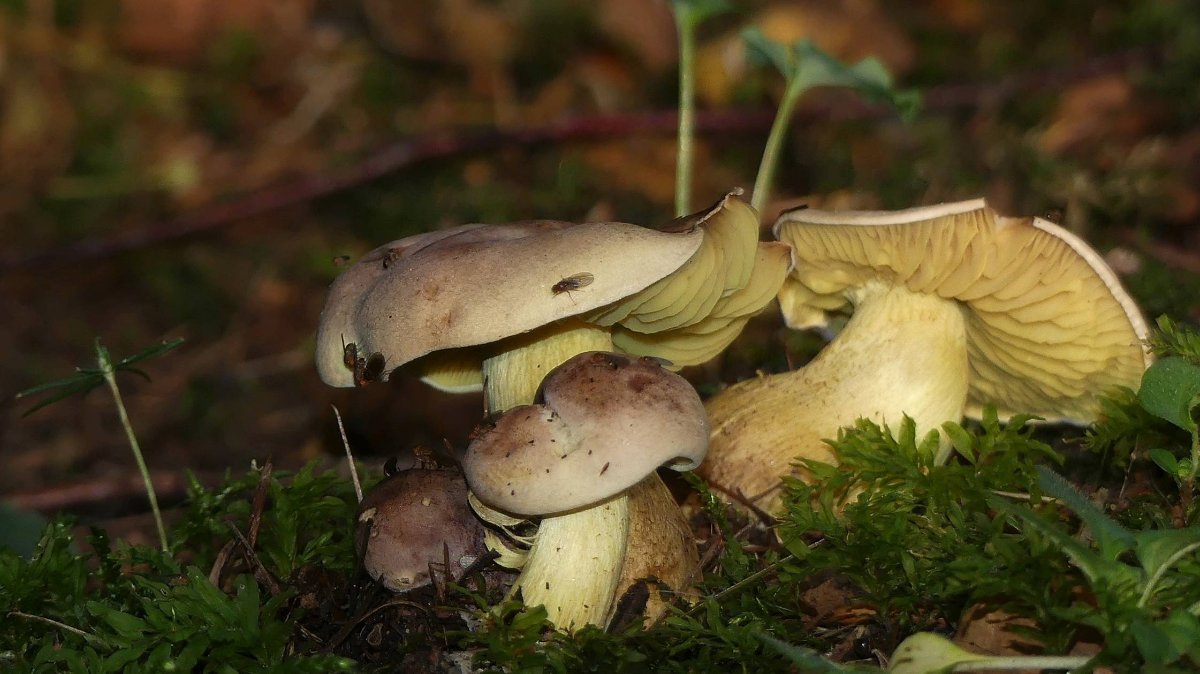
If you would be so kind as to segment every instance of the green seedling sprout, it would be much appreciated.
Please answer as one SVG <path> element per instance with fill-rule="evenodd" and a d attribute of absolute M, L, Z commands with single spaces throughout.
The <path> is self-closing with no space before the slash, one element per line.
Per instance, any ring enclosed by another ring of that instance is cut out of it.
<path fill-rule="evenodd" d="M 817 87 L 846 87 L 854 90 L 869 100 L 893 105 L 905 119 L 914 115 L 920 100 L 914 92 L 895 90 L 890 76 L 881 62 L 873 58 L 864 59 L 851 66 L 841 62 L 820 49 L 809 38 L 785 45 L 770 40 L 756 27 L 743 32 L 743 38 L 751 55 L 774 66 L 784 77 L 787 83 L 766 143 L 753 190 L 751 205 L 760 213 L 768 200 L 783 140 L 796 104 L 803 94 Z"/>
<path fill-rule="evenodd" d="M 144 483 L 163 552 L 169 552 L 169 544 L 156 495 L 144 457 L 128 416 L 116 380 L 117 372 L 126 371 L 151 379 L 144 371 L 134 367 L 135 363 L 167 353 L 183 343 L 183 339 L 165 341 L 114 363 L 108 351 L 97 338 L 94 344 L 98 368 L 78 368 L 74 376 L 38 385 L 22 391 L 15 395 L 18 399 L 45 392 L 53 391 L 24 413 L 25 416 L 56 402 L 75 395 L 82 395 L 103 384 L 107 385 L 113 397 L 119 418 Z"/>
<path fill-rule="evenodd" d="M 852 88 L 868 100 L 892 105 L 907 119 L 914 115 L 919 103 L 919 96 L 913 92 L 896 90 L 889 74 L 881 62 L 873 58 L 864 59 L 853 65 L 845 64 L 818 48 L 809 38 L 786 45 L 770 40 L 756 27 L 743 32 L 742 36 L 751 55 L 759 61 L 772 64 L 784 77 L 787 83 L 766 143 L 753 190 L 751 205 L 761 214 L 769 196 L 784 137 L 796 104 L 802 95 L 814 88 L 827 86 Z M 679 38 L 679 116 L 675 199 L 675 216 L 681 216 L 690 212 L 695 103 L 694 98 L 696 29 L 703 21 L 730 9 L 725 0 L 673 0 L 672 4 Z"/>
<path fill-rule="evenodd" d="M 679 111 L 675 199 L 675 216 L 680 217 L 690 213 L 693 139 L 695 107 L 694 102 L 696 29 L 705 20 L 731 9 L 724 0 L 672 0 L 679 42 Z"/>

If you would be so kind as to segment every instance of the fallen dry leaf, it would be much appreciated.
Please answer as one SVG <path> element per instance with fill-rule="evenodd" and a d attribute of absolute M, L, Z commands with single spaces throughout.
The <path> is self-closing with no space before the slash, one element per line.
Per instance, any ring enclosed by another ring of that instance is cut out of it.
<path fill-rule="evenodd" d="M 1039 642 L 1021 633 L 1022 629 L 1035 630 L 1037 625 L 1032 619 L 1016 616 L 1001 609 L 995 609 L 979 603 L 968 608 L 959 624 L 959 629 L 953 640 L 958 645 L 970 651 L 996 655 L 1012 655 L 1036 653 L 1041 652 L 1043 646 Z"/>

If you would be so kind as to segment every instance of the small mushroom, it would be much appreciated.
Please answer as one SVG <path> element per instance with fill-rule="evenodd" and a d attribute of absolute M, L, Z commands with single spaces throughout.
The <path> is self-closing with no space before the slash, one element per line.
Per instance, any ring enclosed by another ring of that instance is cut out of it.
<path fill-rule="evenodd" d="M 611 353 L 593 352 L 577 355 L 556 368 L 544 379 L 535 404 L 514 407 L 475 435 L 463 460 L 464 473 L 476 497 L 490 508 L 526 516 L 550 516 L 572 511 L 593 510 L 612 513 L 610 524 L 589 529 L 576 528 L 553 541 L 555 549 L 541 556 L 538 568 L 526 570 L 512 591 L 541 587 L 541 603 L 560 608 L 558 625 L 568 628 L 589 622 L 589 611 L 572 605 L 571 598 L 577 594 L 617 596 L 638 579 L 652 576 L 669 587 L 682 590 L 699 562 L 689 535 L 676 535 L 688 528 L 681 512 L 671 498 L 655 499 L 653 488 L 644 502 L 650 506 L 635 526 L 647 528 L 637 538 L 654 540 L 657 545 L 634 544 L 638 557 L 630 557 L 629 524 L 614 510 L 623 507 L 613 500 L 633 488 L 646 489 L 659 480 L 655 470 L 664 465 L 677 470 L 691 470 L 704 459 L 709 431 L 703 405 L 691 384 L 648 358 L 636 359 Z"/>
<path fill-rule="evenodd" d="M 449 568 L 444 570 L 446 577 L 458 579 L 467 568 L 488 553 L 484 543 L 484 526 L 467 505 L 467 486 L 462 474 L 456 469 L 414 468 L 396 473 L 376 485 L 361 501 L 355 535 L 356 549 L 369 576 L 393 592 L 403 592 L 431 584 L 430 568 L 439 569 L 449 560 Z"/>
<path fill-rule="evenodd" d="M 795 329 L 824 326 L 830 313 L 853 307 L 853 315 L 840 334 L 803 369 L 741 382 L 713 397 L 707 405 L 713 429 L 709 458 L 699 471 L 719 489 L 740 493 L 768 510 L 778 510 L 780 477 L 798 471 L 792 464 L 798 457 L 832 462 L 830 447 L 823 440 L 860 417 L 895 425 L 908 414 L 922 433 L 965 415 L 978 417 L 984 406 L 995 406 L 1004 419 L 1016 412 L 1036 414 L 1051 420 L 1087 423 L 1097 415 L 1100 395 L 1119 386 L 1135 388 L 1150 360 L 1144 318 L 1101 257 L 1078 237 L 1042 219 L 999 216 L 982 199 L 892 212 L 834 212 L 804 209 L 785 213 L 775 225 L 775 236 L 792 245 L 794 268 L 778 297 L 787 324 Z M 950 446 L 944 441 L 938 460 L 948 457 Z"/>
<path fill-rule="evenodd" d="M 486 505 L 511 513 L 538 516 L 577 509 L 606 499 L 638 483 L 664 464 L 677 470 L 693 470 L 703 459 L 708 441 L 708 426 L 702 403 L 692 386 L 684 379 L 663 369 L 657 361 L 602 352 L 589 352 L 575 356 L 553 370 L 542 383 L 535 404 L 513 407 L 473 438 L 462 463 L 470 487 Z"/>

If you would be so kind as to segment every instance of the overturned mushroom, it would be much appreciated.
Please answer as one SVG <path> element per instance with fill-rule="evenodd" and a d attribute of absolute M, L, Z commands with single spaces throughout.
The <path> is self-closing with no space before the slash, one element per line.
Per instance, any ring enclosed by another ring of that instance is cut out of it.
<path fill-rule="evenodd" d="M 829 313 L 853 307 L 853 315 L 840 334 L 802 370 L 742 382 L 713 397 L 707 405 L 713 429 L 710 456 L 700 471 L 720 489 L 739 492 L 770 511 L 778 509 L 780 477 L 794 472 L 794 459 L 833 460 L 825 439 L 860 417 L 895 425 L 908 414 L 922 433 L 965 415 L 978 416 L 984 406 L 995 406 L 1004 418 L 1019 411 L 1055 420 L 1085 423 L 1096 418 L 1099 396 L 1117 386 L 1136 387 L 1150 357 L 1145 344 L 1147 329 L 1138 309 L 1098 254 L 1074 235 L 1042 219 L 999 216 L 982 199 L 893 212 L 833 212 L 801 209 L 784 214 L 775 226 L 775 235 L 793 246 L 794 269 L 780 293 L 781 309 L 790 328 L 824 326 Z M 939 460 L 945 460 L 950 447 L 944 442 Z"/>
<path fill-rule="evenodd" d="M 449 567 L 441 570 L 447 578 L 457 579 L 468 568 L 487 553 L 484 543 L 484 527 L 467 504 L 467 486 L 462 474 L 456 469 L 414 468 L 396 473 L 376 485 L 361 501 L 355 536 L 356 549 L 369 576 L 393 592 L 402 592 L 425 586 L 431 582 L 430 568 L 441 569 L 448 561 Z"/>
<path fill-rule="evenodd" d="M 589 611 L 571 600 L 578 594 L 614 597 L 625 591 L 618 583 L 624 578 L 627 585 L 650 576 L 674 590 L 682 590 L 698 563 L 695 545 L 671 534 L 686 526 L 680 511 L 669 498 L 639 520 L 664 522 L 645 534 L 659 544 L 635 547 L 638 557 L 628 555 L 629 519 L 620 517 L 613 499 L 643 483 L 656 484 L 655 470 L 661 465 L 688 471 L 702 462 L 708 442 L 708 427 L 703 405 L 690 383 L 647 358 L 636 359 L 611 353 L 594 352 L 577 355 L 553 370 L 544 380 L 535 404 L 515 406 L 476 434 L 463 460 L 464 473 L 476 497 L 488 507 L 525 516 L 542 516 L 596 508 L 604 526 L 571 529 L 552 541 L 555 548 L 537 556 L 538 564 L 528 569 L 512 590 L 541 587 L 544 604 L 555 609 L 562 627 L 580 626 L 589 621 Z M 544 543 L 535 539 L 533 549 Z"/>
<path fill-rule="evenodd" d="M 431 384 L 450 391 L 484 390 L 489 409 L 496 413 L 529 402 L 546 373 L 575 354 L 596 350 L 662 357 L 679 367 L 708 361 L 735 338 L 749 318 L 773 299 L 791 263 L 785 243 L 759 243 L 757 214 L 731 193 L 712 207 L 658 231 L 622 223 L 537 222 L 495 226 L 473 225 L 412 237 L 380 247 L 349 268 L 333 283 L 322 316 L 317 342 L 317 367 L 326 384 L 354 386 L 355 368 L 347 366 L 346 345 L 353 344 L 357 354 L 380 354 L 387 364 L 379 378 L 386 380 L 394 367 L 416 370 Z M 596 508 L 542 518 L 538 539 L 544 543 L 578 526 L 591 531 Z M 601 622 L 613 598 L 576 594 L 575 604 L 588 607 L 586 618 L 575 624 Z M 630 509 L 624 495 L 611 502 L 620 520 L 645 514 L 645 508 Z M 522 595 L 530 605 L 545 603 L 535 587 L 525 584 Z M 529 564 L 535 564 L 545 545 L 530 552 Z M 562 624 L 555 608 L 548 606 L 552 622 Z M 633 498 L 647 498 L 635 489 Z M 633 526 L 641 533 L 649 526 Z"/>

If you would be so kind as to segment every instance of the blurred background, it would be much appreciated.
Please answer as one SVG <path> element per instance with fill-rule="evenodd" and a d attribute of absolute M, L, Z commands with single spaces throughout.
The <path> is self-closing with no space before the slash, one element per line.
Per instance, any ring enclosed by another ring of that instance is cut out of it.
<path fill-rule="evenodd" d="M 285 469 L 321 458 L 336 466 L 342 451 L 330 404 L 341 409 L 356 456 L 369 463 L 462 441 L 483 413 L 479 397 L 440 395 L 407 377 L 357 390 L 333 390 L 320 383 L 311 364 L 315 326 L 338 260 L 413 233 L 464 223 L 542 218 L 662 223 L 672 216 L 677 85 L 675 29 L 667 1 L 632 0 L 0 0 L 0 499 L 46 514 L 64 510 L 143 542 L 147 521 L 141 486 L 110 398 L 103 389 L 35 411 L 15 392 L 94 365 L 93 342 L 98 336 L 118 359 L 170 338 L 186 338 L 183 347 L 142 364 L 152 381 L 128 375 L 120 381 L 129 412 L 166 505 L 182 499 L 185 468 L 210 485 L 267 457 Z M 908 124 L 841 91 L 818 91 L 801 101 L 765 224 L 780 207 L 896 208 L 985 196 L 1004 214 L 1045 216 L 1083 235 L 1105 254 L 1152 319 L 1165 312 L 1182 321 L 1200 314 L 1200 3 L 1164 0 L 1016 3 L 999 0 L 731 2 L 732 11 L 702 26 L 698 65 L 699 139 L 695 171 L 697 208 L 736 186 L 750 188 L 782 83 L 777 74 L 748 62 L 736 33 L 749 24 L 785 42 L 806 37 L 845 61 L 876 55 L 903 86 L 922 92 L 925 108 Z M 818 337 L 786 332 L 768 310 L 719 361 L 686 373 L 706 393 L 760 371 L 800 364 L 822 344 Z"/>

